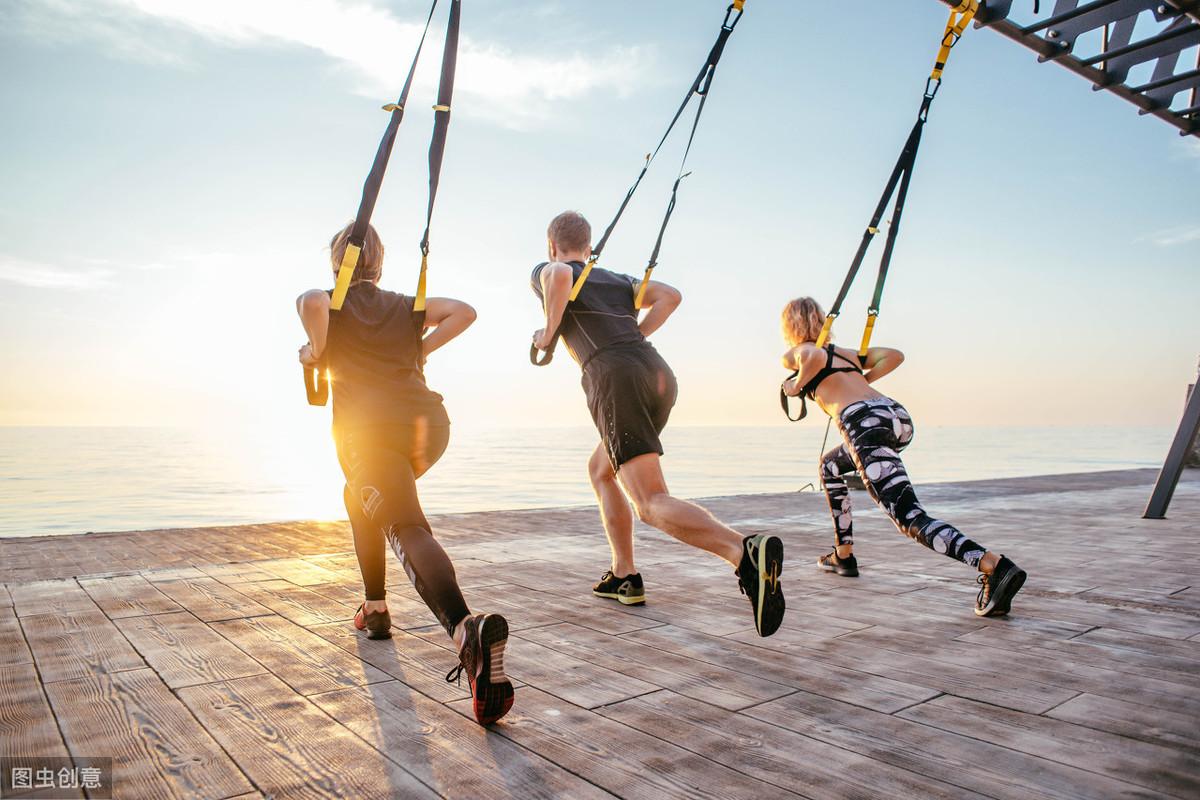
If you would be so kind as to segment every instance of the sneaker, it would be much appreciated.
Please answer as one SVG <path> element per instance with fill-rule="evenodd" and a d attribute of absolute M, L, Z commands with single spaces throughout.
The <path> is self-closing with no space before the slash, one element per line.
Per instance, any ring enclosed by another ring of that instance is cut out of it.
<path fill-rule="evenodd" d="M 817 561 L 818 566 L 823 570 L 827 572 L 835 572 L 839 575 L 849 577 L 856 577 L 859 575 L 856 558 L 853 553 L 845 558 L 839 558 L 836 549 L 828 554 L 819 558 Z"/>
<path fill-rule="evenodd" d="M 782 570 L 783 548 L 781 540 L 776 536 L 763 534 L 744 538 L 742 562 L 736 571 L 742 593 L 749 597 L 754 613 L 756 630 L 763 638 L 771 635 L 780 627 L 785 609 L 785 602 L 779 579 Z"/>
<path fill-rule="evenodd" d="M 461 676 L 465 671 L 474 702 L 473 711 L 479 724 L 487 725 L 500 719 L 512 708 L 514 692 L 511 682 L 504 674 L 503 657 L 508 635 L 508 626 L 504 617 L 497 614 L 478 614 L 467 618 L 465 622 L 466 637 L 459 654 L 460 664 L 446 675 L 446 681 L 452 683 L 460 682 Z"/>
<path fill-rule="evenodd" d="M 615 599 L 626 605 L 637 605 L 644 604 L 646 599 L 642 577 L 637 573 L 621 577 L 615 576 L 613 572 L 610 570 L 605 572 L 600 581 L 593 588 L 593 594 L 600 597 Z"/>
<path fill-rule="evenodd" d="M 1009 612 L 1012 599 L 1022 587 L 1028 575 L 1005 556 L 1001 556 L 995 569 L 991 575 L 980 573 L 977 582 L 981 585 L 975 606 L 974 613 L 978 616 L 1002 616 Z"/>
<path fill-rule="evenodd" d="M 359 607 L 354 617 L 353 624 L 357 630 L 366 632 L 369 639 L 386 639 L 391 638 L 391 626 L 390 613 L 386 610 L 379 612 L 365 612 L 365 604 Z"/>

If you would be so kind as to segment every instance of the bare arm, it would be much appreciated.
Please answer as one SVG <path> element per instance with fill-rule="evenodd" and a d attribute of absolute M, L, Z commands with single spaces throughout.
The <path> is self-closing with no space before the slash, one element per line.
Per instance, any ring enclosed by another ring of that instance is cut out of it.
<path fill-rule="evenodd" d="M 475 309 L 467 303 L 447 298 L 431 298 L 427 300 L 425 322 L 426 326 L 434 329 L 422 340 L 422 354 L 426 357 L 455 338 L 467 329 L 475 320 L 477 316 Z"/>
<path fill-rule="evenodd" d="M 639 329 L 644 336 L 648 337 L 662 326 L 681 303 L 682 295 L 677 289 L 661 282 L 651 281 L 646 284 L 646 289 L 643 299 L 643 309 L 649 309 L 639 323 Z M 640 289 L 635 285 L 635 292 Z"/>
<path fill-rule="evenodd" d="M 880 348 L 876 347 L 868 350 L 864 367 L 865 371 L 864 377 L 868 383 L 873 383 L 898 368 L 903 362 L 905 357 L 901 351 L 890 348 Z"/>
<path fill-rule="evenodd" d="M 551 346 L 555 332 L 559 329 L 569 298 L 573 274 L 571 266 L 562 262 L 553 262 L 546 265 L 539 274 L 542 288 L 545 323 L 544 327 L 535 333 L 533 340 L 539 350 L 546 350 Z"/>
<path fill-rule="evenodd" d="M 314 365 L 322 355 L 326 346 L 329 322 L 330 298 L 324 291 L 314 289 L 304 293 L 297 298 L 296 304 L 298 313 L 308 338 L 307 352 L 301 347 L 301 361 L 307 365 Z"/>
<path fill-rule="evenodd" d="M 804 385 L 820 371 L 823 360 L 821 356 L 822 351 L 816 348 L 814 344 L 806 343 L 796 347 L 784 354 L 783 359 L 783 364 L 785 368 L 797 370 L 799 374 L 794 378 L 790 378 L 784 382 L 784 392 L 789 396 L 799 396 Z"/>

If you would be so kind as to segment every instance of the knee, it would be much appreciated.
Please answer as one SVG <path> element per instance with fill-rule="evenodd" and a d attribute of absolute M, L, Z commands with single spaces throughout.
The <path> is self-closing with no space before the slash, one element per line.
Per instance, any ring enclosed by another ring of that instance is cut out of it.
<path fill-rule="evenodd" d="M 588 468 L 589 479 L 593 488 L 597 489 L 616 481 L 616 475 L 607 457 L 603 455 L 599 457 L 594 455 L 589 459 Z"/>
<path fill-rule="evenodd" d="M 820 477 L 823 483 L 835 482 L 840 480 L 840 470 L 837 464 L 836 459 L 828 457 L 821 461 L 820 468 Z"/>
<path fill-rule="evenodd" d="M 661 501 L 669 497 L 665 494 L 661 493 L 655 493 L 644 496 L 634 498 L 633 503 L 637 516 L 641 521 L 657 528 L 656 521 L 659 517 L 659 510 L 661 506 Z"/>

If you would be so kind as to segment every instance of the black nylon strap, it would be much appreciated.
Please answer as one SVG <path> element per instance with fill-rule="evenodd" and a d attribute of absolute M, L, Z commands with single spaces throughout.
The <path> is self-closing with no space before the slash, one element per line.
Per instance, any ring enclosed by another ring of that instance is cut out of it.
<path fill-rule="evenodd" d="M 429 183 L 426 224 L 420 244 L 423 270 L 425 265 L 424 257 L 428 256 L 431 224 L 441 173 L 450 119 L 455 79 L 460 26 L 461 0 L 452 0 L 443 54 L 434 127 L 428 155 L 429 173 Z M 414 325 L 419 339 L 424 335 L 425 310 L 414 311 Z"/>
<path fill-rule="evenodd" d="M 664 235 L 675 205 L 680 182 L 686 176 L 684 170 L 714 74 L 726 44 L 742 15 L 743 11 L 732 4 L 728 8 L 718 36 L 707 56 L 705 62 L 676 111 L 654 150 L 648 155 L 640 171 L 624 197 L 615 214 L 592 251 L 592 262 L 597 261 L 651 165 L 694 96 L 701 96 L 677 179 L 650 259 L 651 264 L 656 263 Z M 537 345 L 531 345 L 530 360 L 534 366 L 545 366 L 551 362 L 567 312 L 564 308 L 563 320 L 555 331 L 549 346 L 540 357 Z"/>
<path fill-rule="evenodd" d="M 378 196 L 394 143 L 403 117 L 416 70 L 438 1 L 433 0 L 422 35 L 400 95 L 392 110 L 388 125 L 378 147 L 375 158 L 368 176 L 364 184 L 363 193 L 350 236 L 350 243 L 361 247 L 365 241 L 365 237 Z"/>
<path fill-rule="evenodd" d="M 801 404 L 801 408 L 799 416 L 793 418 L 790 408 L 790 399 L 781 383 L 780 392 L 780 400 L 783 411 L 790 421 L 797 422 L 804 419 L 807 415 L 807 407 L 806 400 L 802 393 L 799 397 Z M 788 380 L 799 378 L 800 370 L 795 370 L 785 379 L 784 384 Z"/>

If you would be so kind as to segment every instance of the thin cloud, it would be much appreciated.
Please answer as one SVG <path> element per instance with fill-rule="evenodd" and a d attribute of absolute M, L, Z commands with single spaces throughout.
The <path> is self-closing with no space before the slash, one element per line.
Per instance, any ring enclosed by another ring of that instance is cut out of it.
<path fill-rule="evenodd" d="M 1158 247 L 1169 247 L 1200 240 L 1200 226 L 1184 225 L 1162 230 L 1149 235 L 1149 240 Z"/>
<path fill-rule="evenodd" d="M 107 285 L 114 273 L 111 269 L 99 267 L 88 267 L 80 269 L 72 269 L 55 265 L 4 256 L 0 256 L 0 282 L 8 283 L 31 288 L 50 289 L 85 290 Z"/>
<path fill-rule="evenodd" d="M 420 36 L 424 20 L 401 20 L 387 10 L 356 0 L 129 0 L 40 0 L 36 3 L 26 1 L 12 5 L 25 30 L 58 41 L 89 38 L 100 43 L 112 55 L 146 62 L 188 64 L 175 39 L 199 38 L 228 47 L 301 46 L 318 51 L 352 77 L 354 92 L 387 101 L 398 91 L 408 59 Z M 469 99 L 458 109 L 518 128 L 550 117 L 549 103 L 575 98 L 602 88 L 626 94 L 648 73 L 649 54 L 641 47 L 614 47 L 605 52 L 582 54 L 522 54 L 464 32 L 460 42 L 457 91 Z M 419 81 L 426 90 L 436 84 L 441 45 L 432 31 Z"/>

